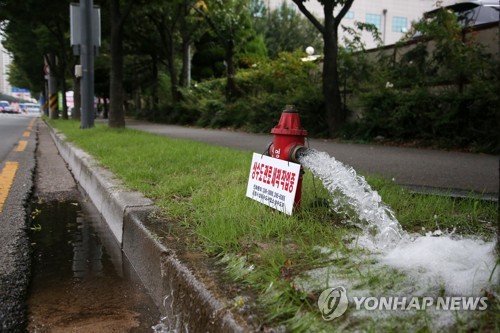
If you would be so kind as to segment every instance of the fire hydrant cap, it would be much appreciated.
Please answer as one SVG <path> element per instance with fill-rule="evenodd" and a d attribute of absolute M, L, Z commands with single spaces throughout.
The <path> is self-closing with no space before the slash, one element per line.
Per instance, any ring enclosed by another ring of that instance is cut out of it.
<path fill-rule="evenodd" d="M 298 111 L 296 107 L 294 106 L 296 105 L 286 105 L 283 111 L 283 113 L 298 113 Z"/>
<path fill-rule="evenodd" d="M 307 136 L 307 131 L 301 127 L 300 120 L 297 110 L 294 105 L 287 105 L 281 115 L 278 125 L 271 129 L 272 134 L 292 135 L 303 136 Z"/>

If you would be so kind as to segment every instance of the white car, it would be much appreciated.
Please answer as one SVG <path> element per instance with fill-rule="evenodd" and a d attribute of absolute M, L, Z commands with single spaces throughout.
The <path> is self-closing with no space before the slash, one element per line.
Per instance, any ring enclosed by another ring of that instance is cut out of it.
<path fill-rule="evenodd" d="M 39 104 L 35 103 L 25 103 L 24 106 L 24 111 L 29 114 L 32 114 L 36 113 L 37 114 L 41 112 Z"/>
<path fill-rule="evenodd" d="M 5 113 L 7 113 L 8 112 L 8 108 L 10 108 L 10 103 L 7 101 L 2 101 L 4 100 L 0 101 L 0 112 Z"/>

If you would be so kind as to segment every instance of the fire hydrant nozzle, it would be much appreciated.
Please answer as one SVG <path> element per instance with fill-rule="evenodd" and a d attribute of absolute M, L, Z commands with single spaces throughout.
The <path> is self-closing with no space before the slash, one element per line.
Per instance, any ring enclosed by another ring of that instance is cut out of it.
<path fill-rule="evenodd" d="M 297 109 L 292 105 L 287 105 L 282 113 L 278 124 L 270 131 L 273 135 L 273 141 L 268 150 L 269 156 L 276 158 L 297 163 L 300 156 L 306 149 L 304 146 L 305 138 L 307 135 L 307 131 L 301 127 L 300 120 Z M 300 205 L 302 176 L 300 176 L 298 181 L 297 190 L 295 198 L 295 205 L 298 209 Z"/>
<path fill-rule="evenodd" d="M 300 163 L 299 159 L 306 154 L 307 150 L 307 148 L 302 145 L 296 145 L 290 150 L 289 155 L 289 160 L 295 163 Z"/>

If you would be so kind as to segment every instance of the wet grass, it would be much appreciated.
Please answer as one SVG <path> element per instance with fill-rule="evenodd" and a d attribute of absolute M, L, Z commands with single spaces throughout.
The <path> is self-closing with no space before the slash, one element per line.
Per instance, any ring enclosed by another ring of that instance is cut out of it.
<path fill-rule="evenodd" d="M 441 195 L 425 195 L 412 193 L 404 188 L 378 177 L 367 177 L 373 189 L 377 190 L 387 204 L 393 208 L 399 221 L 406 231 L 421 232 L 437 230 L 455 230 L 458 234 L 468 235 L 472 234 L 488 238 L 495 234 L 497 212 L 498 206 L 496 203 L 469 198 L 453 198 Z"/>
<path fill-rule="evenodd" d="M 306 172 L 303 186 L 302 209 L 297 215 L 289 216 L 275 212 L 245 196 L 252 154 L 190 141 L 178 140 L 127 129 L 115 130 L 99 124 L 94 129 L 80 130 L 78 122 L 49 120 L 50 124 L 64 133 L 69 140 L 95 157 L 101 164 L 119 177 L 129 188 L 143 193 L 154 201 L 168 219 L 175 222 L 176 228 L 168 228 L 168 232 L 185 241 L 192 251 L 199 251 L 210 257 L 217 257 L 229 280 L 248 286 L 258 295 L 258 302 L 248 305 L 266 314 L 260 323 L 265 327 L 284 325 L 290 330 L 299 332 L 349 330 L 376 331 L 377 320 L 358 316 L 349 309 L 349 315 L 332 322 L 323 321 L 316 305 L 317 298 L 327 283 L 305 291 L 296 284 L 308 271 L 333 266 L 335 278 L 348 280 L 359 289 L 381 294 L 395 294 L 390 290 L 399 290 L 403 275 L 399 273 L 388 274 L 386 270 L 375 269 L 363 249 L 348 248 L 346 241 L 358 232 L 357 228 L 343 222 L 345 218 L 316 203 L 328 199 L 329 195 L 318 180 L 314 180 L 310 173 Z M 495 224 L 497 220 L 497 204 L 473 199 L 454 199 L 446 197 L 414 194 L 384 179 L 368 176 L 367 181 L 379 192 L 386 203 L 392 207 L 405 230 L 422 233 L 437 230 L 454 230 L 458 234 L 475 235 L 490 241 L 495 235 Z M 424 312 L 401 320 L 397 318 L 384 319 L 384 328 L 388 331 L 404 331 L 406 327 L 414 331 L 429 331 L 429 316 Z M 492 327 L 500 321 L 497 302 L 492 309 L 480 314 L 473 328 Z M 321 253 L 320 248 L 329 248 L 336 255 Z"/>

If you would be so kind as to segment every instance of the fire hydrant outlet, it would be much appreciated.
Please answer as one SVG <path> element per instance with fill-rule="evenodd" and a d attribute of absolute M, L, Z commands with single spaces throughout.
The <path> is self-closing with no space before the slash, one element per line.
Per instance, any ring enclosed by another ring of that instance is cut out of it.
<path fill-rule="evenodd" d="M 294 162 L 295 163 L 299 163 L 299 158 L 305 154 L 306 154 L 307 150 L 307 148 L 302 145 L 296 145 L 290 149 L 289 154 L 289 160 Z"/>

